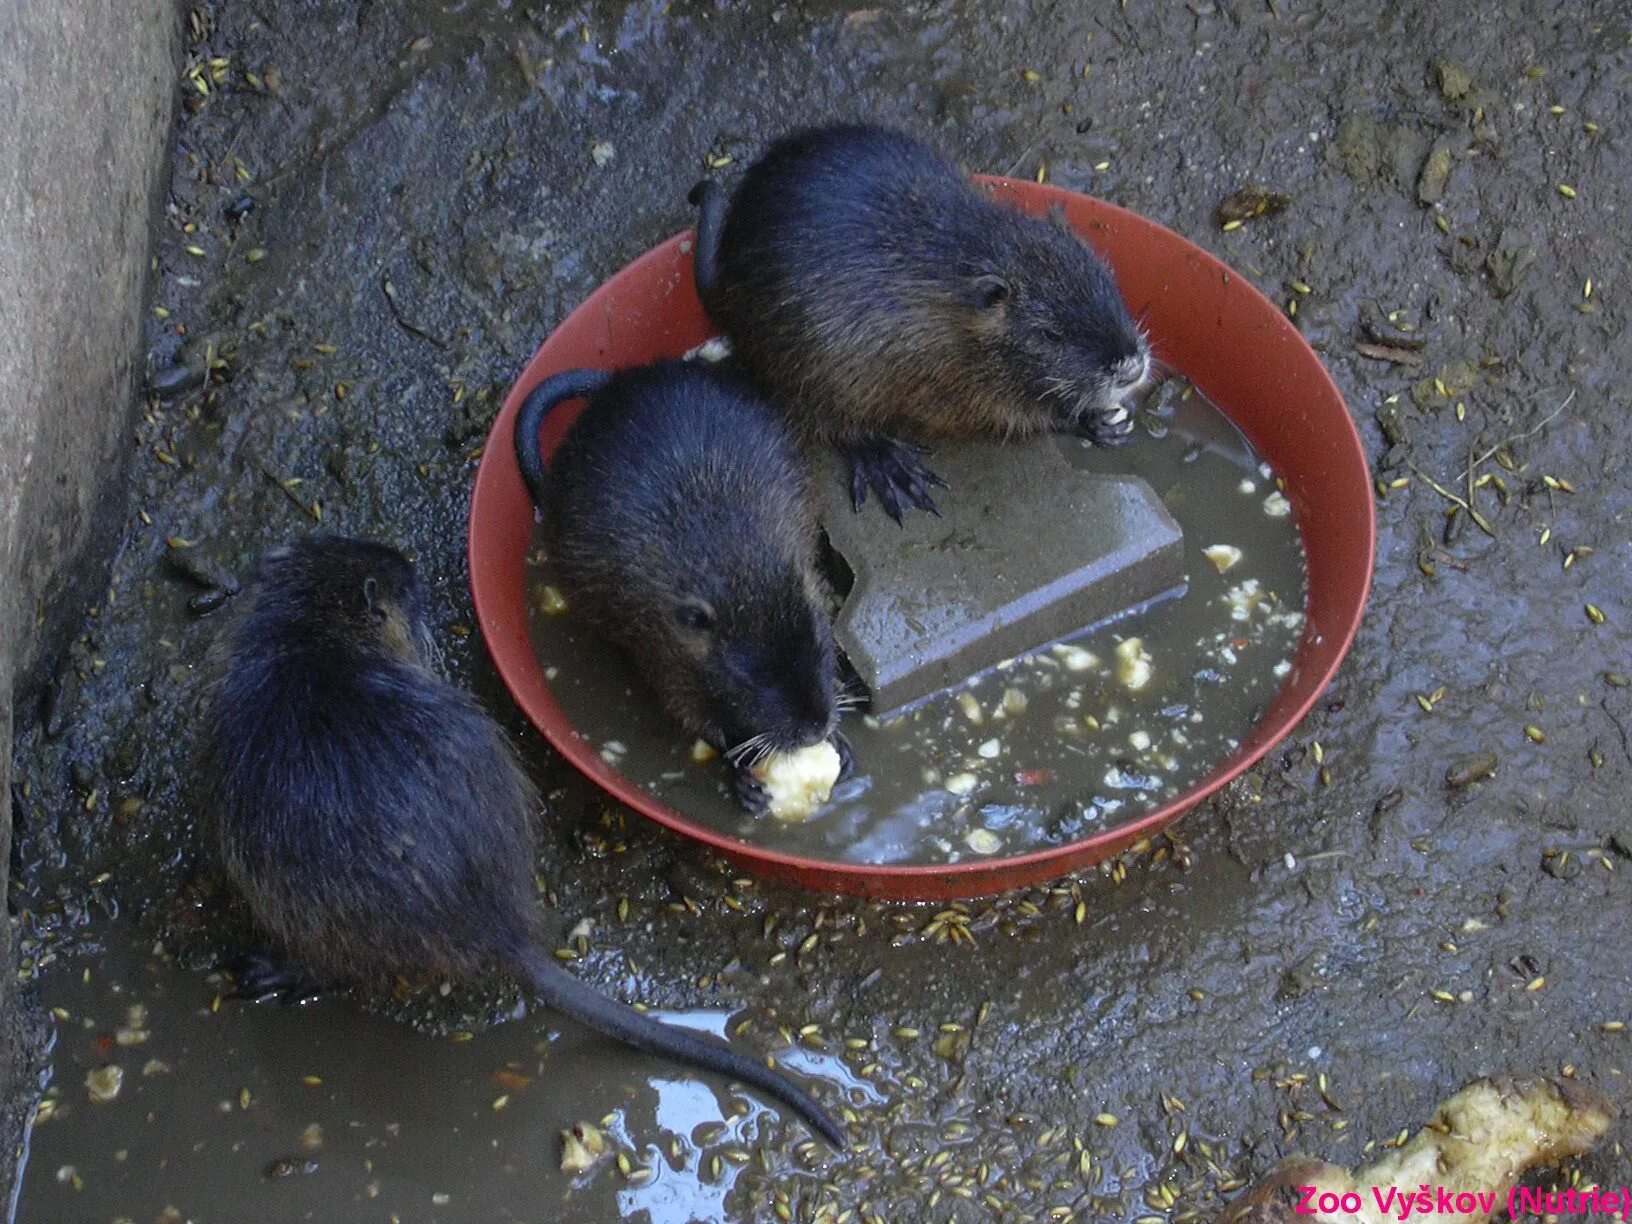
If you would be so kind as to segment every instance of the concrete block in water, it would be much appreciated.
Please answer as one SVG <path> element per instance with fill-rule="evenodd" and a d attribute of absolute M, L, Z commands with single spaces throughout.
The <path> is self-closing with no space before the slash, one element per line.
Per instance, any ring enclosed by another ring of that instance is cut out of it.
<path fill-rule="evenodd" d="M 1076 470 L 1060 451 L 1061 440 L 1046 437 L 1019 443 L 974 442 L 942 445 L 928 462 L 951 486 L 936 493 L 943 518 L 909 510 L 904 527 L 897 527 L 871 499 L 858 515 L 850 506 L 847 467 L 836 455 L 822 455 L 817 465 L 818 511 L 830 541 L 855 578 L 835 623 L 836 639 L 872 695 L 874 712 L 888 712 L 960 683 L 999 662 L 1100 624 L 1184 586 L 1182 532 L 1152 489 L 1139 477 L 1099 475 Z"/>

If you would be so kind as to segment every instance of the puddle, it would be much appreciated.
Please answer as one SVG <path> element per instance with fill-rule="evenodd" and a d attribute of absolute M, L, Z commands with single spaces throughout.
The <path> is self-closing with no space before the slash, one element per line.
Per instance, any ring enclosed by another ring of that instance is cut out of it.
<path fill-rule="evenodd" d="M 38 984 L 57 1026 L 52 1081 L 34 1125 L 18 1220 L 334 1220 L 342 1203 L 359 1218 L 411 1221 L 538 1221 L 623 1219 L 658 1224 L 721 1220 L 740 1170 L 756 1149 L 783 1134 L 776 1112 L 755 1100 L 624 1049 L 544 1012 L 472 1035 L 426 1036 L 337 998 L 296 1006 L 217 999 L 219 976 L 185 971 L 115 927 L 54 965 Z M 835 1055 L 795 1046 L 778 1059 L 830 1102 L 877 1105 L 881 1092 Z M 608 1154 L 576 1182 L 560 1171 L 561 1131 L 587 1120 L 608 1138 Z M 734 1022 L 726 1012 L 657 1012 L 666 1022 L 723 1036 Z M 92 1085 L 112 1099 L 93 1102 Z"/>

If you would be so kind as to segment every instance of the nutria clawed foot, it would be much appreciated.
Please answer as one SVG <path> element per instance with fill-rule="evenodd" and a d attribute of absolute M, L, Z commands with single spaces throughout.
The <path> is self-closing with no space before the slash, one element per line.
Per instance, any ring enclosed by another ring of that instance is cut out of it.
<path fill-rule="evenodd" d="M 235 957 L 226 966 L 234 985 L 229 997 L 254 1002 L 275 999 L 282 1004 L 303 1004 L 316 1000 L 325 990 L 317 981 L 277 961 L 270 954 L 255 952 Z"/>
<path fill-rule="evenodd" d="M 925 448 L 880 436 L 871 438 L 839 443 L 839 448 L 849 461 L 851 469 L 851 493 L 854 510 L 861 512 L 870 486 L 887 514 L 899 524 L 903 522 L 903 512 L 909 506 L 927 511 L 939 517 L 939 511 L 929 492 L 932 487 L 945 488 L 947 483 L 924 464 L 921 457 L 928 453 Z"/>
<path fill-rule="evenodd" d="M 750 815 L 761 816 L 767 812 L 769 805 L 769 794 L 763 783 L 745 766 L 732 766 L 732 792 L 744 810 Z"/>
<path fill-rule="evenodd" d="M 853 749 L 846 736 L 839 732 L 835 732 L 828 738 L 839 755 L 840 769 L 837 781 L 842 782 L 849 780 L 855 773 L 856 761 Z"/>

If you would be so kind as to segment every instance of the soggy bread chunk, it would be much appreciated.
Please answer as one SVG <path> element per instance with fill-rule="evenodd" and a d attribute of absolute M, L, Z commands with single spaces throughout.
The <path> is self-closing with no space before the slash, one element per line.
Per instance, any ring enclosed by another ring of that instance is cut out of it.
<path fill-rule="evenodd" d="M 824 741 L 792 753 L 772 754 L 750 771 L 764 786 L 769 799 L 769 812 L 775 818 L 790 822 L 807 820 L 829 797 L 841 770 L 840 755 L 830 742 Z"/>

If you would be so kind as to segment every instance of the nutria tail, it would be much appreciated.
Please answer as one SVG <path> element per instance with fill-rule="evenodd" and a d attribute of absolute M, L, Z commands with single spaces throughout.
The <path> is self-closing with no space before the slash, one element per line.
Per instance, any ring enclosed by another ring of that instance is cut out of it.
<path fill-rule="evenodd" d="M 515 453 L 522 476 L 535 505 L 542 509 L 544 502 L 544 468 L 538 434 L 546 415 L 561 402 L 594 394 L 611 382 L 611 372 L 577 368 L 550 376 L 528 395 L 517 415 L 514 430 Z"/>
<path fill-rule="evenodd" d="M 727 201 L 726 193 L 717 181 L 706 179 L 696 184 L 688 195 L 688 202 L 700 209 L 694 248 L 694 278 L 698 299 L 706 305 L 717 285 L 719 248 L 724 225 Z"/>
<path fill-rule="evenodd" d="M 643 1051 L 710 1070 L 752 1086 L 795 1110 L 812 1128 L 837 1149 L 844 1150 L 846 1137 L 838 1124 L 810 1095 L 773 1069 L 713 1040 L 668 1026 L 600 994 L 534 948 L 523 951 L 520 968 L 537 994 L 548 1006 L 606 1035 Z"/>

